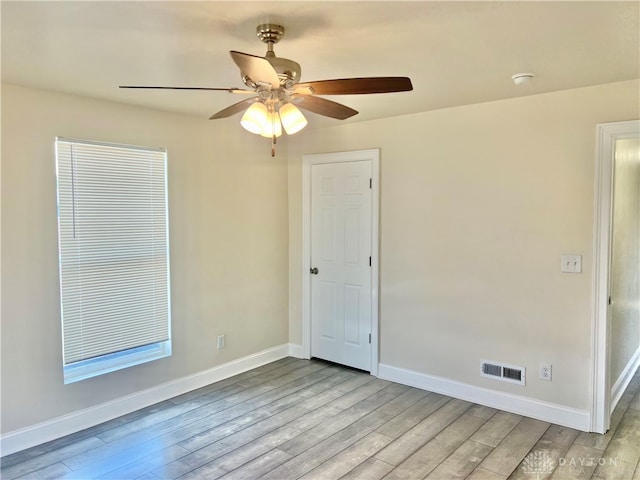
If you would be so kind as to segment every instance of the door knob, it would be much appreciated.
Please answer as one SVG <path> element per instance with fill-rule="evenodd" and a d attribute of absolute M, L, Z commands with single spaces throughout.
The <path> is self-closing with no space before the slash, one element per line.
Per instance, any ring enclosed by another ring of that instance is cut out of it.
<path fill-rule="evenodd" d="M 319 271 L 317 267 L 314 267 L 310 269 L 310 273 L 316 275 L 320 272 Z"/>

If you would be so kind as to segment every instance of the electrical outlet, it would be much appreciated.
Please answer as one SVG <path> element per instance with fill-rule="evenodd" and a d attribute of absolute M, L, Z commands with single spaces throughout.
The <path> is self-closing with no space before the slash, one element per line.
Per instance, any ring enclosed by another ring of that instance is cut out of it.
<path fill-rule="evenodd" d="M 217 338 L 217 349 L 221 349 L 224 348 L 225 344 L 225 335 L 219 335 Z"/>
<path fill-rule="evenodd" d="M 541 362 L 539 366 L 539 379 L 547 381 L 551 381 L 552 377 L 552 365 L 550 364 Z"/>

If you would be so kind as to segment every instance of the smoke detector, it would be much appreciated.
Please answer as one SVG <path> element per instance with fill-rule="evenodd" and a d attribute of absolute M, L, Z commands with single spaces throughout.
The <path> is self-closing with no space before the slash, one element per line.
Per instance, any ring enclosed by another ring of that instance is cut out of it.
<path fill-rule="evenodd" d="M 513 75 L 512 74 L 512 79 L 515 85 L 521 85 L 529 83 L 533 78 L 535 75 L 532 73 L 518 73 Z"/>

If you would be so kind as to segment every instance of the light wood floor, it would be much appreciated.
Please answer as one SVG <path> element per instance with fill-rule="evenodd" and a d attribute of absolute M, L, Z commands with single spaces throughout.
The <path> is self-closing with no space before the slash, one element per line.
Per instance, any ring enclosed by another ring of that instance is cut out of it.
<path fill-rule="evenodd" d="M 2 458 L 2 479 L 166 479 L 250 479 L 261 478 L 278 480 L 309 479 L 488 479 L 640 479 L 640 372 L 635 376 L 614 413 L 610 432 L 606 435 L 588 434 L 371 377 L 367 374 L 318 361 L 286 358 L 75 434 Z"/>

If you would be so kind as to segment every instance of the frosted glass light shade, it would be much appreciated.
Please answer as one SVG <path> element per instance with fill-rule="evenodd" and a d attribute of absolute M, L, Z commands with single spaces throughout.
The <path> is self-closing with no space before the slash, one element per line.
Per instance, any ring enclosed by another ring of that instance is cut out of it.
<path fill-rule="evenodd" d="M 285 130 L 287 134 L 291 135 L 296 133 L 303 129 L 308 123 L 304 116 L 296 106 L 291 103 L 284 103 L 279 110 L 280 117 Z"/>
<path fill-rule="evenodd" d="M 282 134 L 282 127 L 278 113 L 273 113 L 268 115 L 263 126 L 261 133 L 262 136 L 270 138 L 273 136 L 273 131 L 275 127 L 275 136 L 279 138 Z"/>
<path fill-rule="evenodd" d="M 261 134 L 263 129 L 268 124 L 268 111 L 266 106 L 261 102 L 255 102 L 245 112 L 240 122 L 243 128 L 252 133 L 257 134 Z"/>

